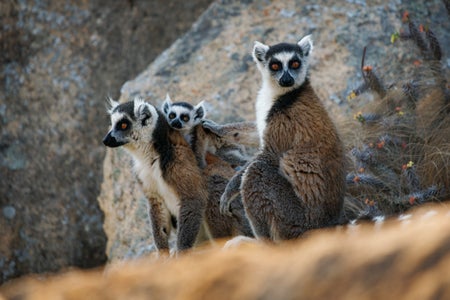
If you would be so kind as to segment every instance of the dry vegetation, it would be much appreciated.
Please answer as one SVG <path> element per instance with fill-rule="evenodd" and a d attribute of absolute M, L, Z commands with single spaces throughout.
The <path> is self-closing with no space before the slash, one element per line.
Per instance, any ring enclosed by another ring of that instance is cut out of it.
<path fill-rule="evenodd" d="M 346 126 L 349 131 L 345 135 L 351 153 L 352 169 L 347 178 L 349 189 L 348 204 L 350 217 L 385 215 L 400 213 L 415 205 L 435 201 L 441 201 L 449 198 L 450 178 L 450 95 L 445 75 L 445 65 L 441 63 L 442 54 L 441 46 L 430 28 L 415 24 L 406 12 L 403 17 L 409 32 L 394 33 L 391 40 L 405 47 L 418 47 L 420 56 L 415 62 L 414 72 L 405 78 L 400 78 L 388 86 L 382 81 L 382 74 L 377 74 L 371 66 L 365 64 L 365 48 L 362 57 L 361 68 L 363 83 L 348 96 L 351 104 L 355 109 L 354 121 Z M 372 93 L 375 99 L 362 107 L 358 104 L 358 96 L 364 93 Z"/>

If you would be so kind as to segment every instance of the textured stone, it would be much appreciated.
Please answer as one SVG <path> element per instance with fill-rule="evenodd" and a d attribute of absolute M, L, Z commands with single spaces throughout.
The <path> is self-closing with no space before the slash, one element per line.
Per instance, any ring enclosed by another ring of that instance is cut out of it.
<path fill-rule="evenodd" d="M 2 210 L 4 217 L 8 219 L 13 219 L 15 217 L 16 213 L 15 208 L 11 206 L 5 206 Z"/>
<path fill-rule="evenodd" d="M 259 87 L 260 77 L 252 60 L 251 53 L 255 39 L 270 45 L 281 41 L 296 42 L 304 35 L 312 33 L 315 46 L 311 68 L 311 83 L 334 118 L 345 115 L 349 110 L 346 101 L 347 94 L 362 82 L 360 67 L 363 48 L 367 45 L 366 64 L 373 65 L 387 83 L 414 69 L 413 61 L 418 57 L 418 51 L 408 43 L 391 44 L 390 35 L 402 28 L 401 18 L 403 11 L 409 11 L 414 20 L 430 25 L 442 44 L 450 38 L 448 16 L 442 1 L 335 1 L 331 6 L 330 1 L 321 0 L 287 1 L 216 1 L 199 19 L 188 33 L 180 38 L 136 78 L 125 83 L 121 90 L 121 102 L 139 95 L 159 107 L 168 91 L 174 101 L 184 100 L 195 104 L 204 99 L 207 103 L 208 118 L 218 122 L 254 120 L 254 100 Z M 148 214 L 136 212 L 145 208 L 141 192 L 130 170 L 130 161 L 121 150 L 108 149 L 104 164 L 104 180 L 99 202 L 105 214 L 105 231 L 108 237 L 108 257 L 112 260 L 125 257 L 128 253 L 143 253 L 142 249 L 151 250 L 151 238 L 148 229 Z"/>

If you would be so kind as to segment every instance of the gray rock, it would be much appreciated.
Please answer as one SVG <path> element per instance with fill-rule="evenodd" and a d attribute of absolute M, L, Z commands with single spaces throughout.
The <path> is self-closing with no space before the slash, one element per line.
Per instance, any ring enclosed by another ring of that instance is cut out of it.
<path fill-rule="evenodd" d="M 69 266 L 90 267 L 101 265 L 106 261 L 106 237 L 103 227 L 103 214 L 98 205 L 97 198 L 102 180 L 102 164 L 105 154 L 101 139 L 108 122 L 105 111 L 105 99 L 108 95 L 118 98 L 120 86 L 127 80 L 134 77 L 181 34 L 189 28 L 211 0 L 202 0 L 194 2 L 133 0 L 129 1 L 27 1 L 5 0 L 0 3 L 0 204 L 0 282 L 23 274 L 55 271 Z"/>
<path fill-rule="evenodd" d="M 14 207 L 12 206 L 6 206 L 2 208 L 3 215 L 4 217 L 11 220 L 12 219 L 15 217 L 16 213 L 16 211 Z"/>

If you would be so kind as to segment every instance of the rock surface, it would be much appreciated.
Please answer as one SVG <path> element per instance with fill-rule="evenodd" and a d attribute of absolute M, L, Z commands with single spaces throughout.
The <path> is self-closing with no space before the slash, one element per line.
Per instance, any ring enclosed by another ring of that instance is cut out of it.
<path fill-rule="evenodd" d="M 349 110 L 344 101 L 350 90 L 356 87 L 361 81 L 360 65 L 363 48 L 367 45 L 366 63 L 374 66 L 387 82 L 411 71 L 418 56 L 417 50 L 408 43 L 392 45 L 389 36 L 404 26 L 401 22 L 402 15 L 406 10 L 416 20 L 430 26 L 442 44 L 448 43 L 450 30 L 447 11 L 442 1 L 366 1 L 352 0 L 333 2 L 333 6 L 326 0 L 284 1 L 231 1 L 223 0 L 215 2 L 199 19 L 188 33 L 179 39 L 138 76 L 122 87 L 120 100 L 125 101 L 138 95 L 159 106 L 168 91 L 174 101 L 184 100 L 195 104 L 202 100 L 207 100 L 208 118 L 218 122 L 254 120 L 253 105 L 259 86 L 260 79 L 251 57 L 252 46 L 255 40 L 270 44 L 283 41 L 296 42 L 304 35 L 312 33 L 315 46 L 311 68 L 311 78 L 313 86 L 334 118 L 345 115 Z M 146 202 L 130 170 L 130 159 L 122 149 L 108 149 L 104 163 L 104 176 L 99 203 L 105 214 L 105 231 L 108 237 L 107 255 L 110 260 L 135 257 L 153 250 Z M 443 61 L 449 63 L 449 54 L 445 52 Z"/>
<path fill-rule="evenodd" d="M 163 50 L 188 29 L 209 4 L 211 0 L 187 1 L 145 1 L 141 0 L 119 1 L 47 1 L 7 0 L 0 3 L 0 181 L 0 282 L 26 273 L 55 271 L 67 266 L 90 267 L 105 263 L 106 236 L 103 230 L 103 215 L 98 206 L 97 197 L 100 191 L 104 150 L 101 140 L 109 121 L 105 112 L 105 98 L 109 95 L 118 98 L 120 85 L 141 71 Z"/>

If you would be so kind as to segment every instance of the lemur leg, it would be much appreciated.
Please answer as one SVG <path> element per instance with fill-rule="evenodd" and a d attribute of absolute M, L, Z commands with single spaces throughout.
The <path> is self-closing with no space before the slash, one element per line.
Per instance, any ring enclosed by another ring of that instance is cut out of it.
<path fill-rule="evenodd" d="M 304 224 L 307 220 L 305 218 L 305 204 L 295 194 L 289 181 L 280 173 L 278 164 L 266 158 L 260 159 L 257 157 L 253 163 L 248 167 L 242 181 L 242 198 L 245 209 L 256 237 L 261 238 L 269 238 L 274 241 L 287 239 L 299 236 L 305 231 Z"/>
<path fill-rule="evenodd" d="M 241 191 L 242 199 L 246 214 L 248 218 L 254 234 L 259 239 L 271 239 L 271 232 L 270 227 L 273 211 L 273 204 L 271 199 L 266 196 L 267 190 L 262 190 L 267 188 L 268 185 L 261 182 L 263 180 L 267 178 L 267 171 L 270 167 L 265 162 L 256 160 L 245 169 L 245 173 L 242 177 Z M 250 182 L 257 182 L 257 185 L 250 184 Z"/>
<path fill-rule="evenodd" d="M 170 214 L 164 204 L 162 200 L 156 197 L 149 197 L 149 202 L 150 206 L 149 210 L 153 236 L 154 241 L 157 248 L 159 251 L 169 250 L 169 246 L 168 241 L 170 233 L 171 227 L 171 223 Z"/>
<path fill-rule="evenodd" d="M 203 219 L 205 207 L 204 203 L 198 199 L 181 199 L 180 203 L 181 203 L 178 220 L 177 248 L 178 252 L 179 251 L 185 250 L 193 246 L 199 233 L 201 224 Z"/>

